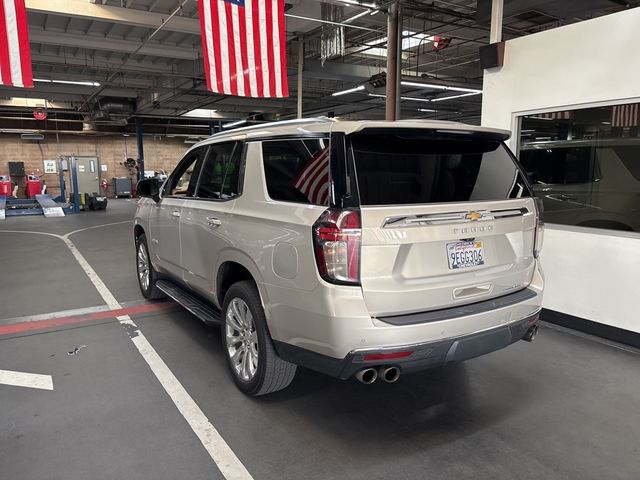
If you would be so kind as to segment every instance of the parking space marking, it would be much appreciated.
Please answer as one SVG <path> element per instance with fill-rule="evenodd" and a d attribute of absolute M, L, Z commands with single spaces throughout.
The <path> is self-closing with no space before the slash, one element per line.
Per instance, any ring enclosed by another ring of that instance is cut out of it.
<path fill-rule="evenodd" d="M 131 315 L 149 313 L 169 310 L 177 307 L 173 302 L 160 302 L 158 303 L 151 303 L 118 309 L 114 310 L 109 307 L 101 310 L 73 315 L 65 315 L 57 317 L 48 317 L 41 320 L 35 320 L 27 319 L 23 321 L 4 325 L 0 325 L 0 336 L 23 333 L 28 331 L 39 330 L 70 325 L 92 321 L 114 318 L 124 315 Z"/>
<path fill-rule="evenodd" d="M 125 329 L 133 343 L 171 399 L 196 435 L 224 477 L 228 480 L 254 480 L 251 475 L 227 443 L 155 350 L 128 314 L 116 317 Z M 64 241 L 88 277 L 112 312 L 123 309 L 111 292 L 77 248 L 69 238 L 73 234 L 101 227 L 93 226 L 60 235 L 41 232 L 6 231 L 4 232 L 42 234 L 56 237 Z M 101 225 L 104 227 L 125 222 Z"/>
<path fill-rule="evenodd" d="M 45 375 L 22 372 L 4 370 L 0 370 L 0 384 L 46 390 L 53 390 L 53 386 L 52 377 L 49 375 Z"/>

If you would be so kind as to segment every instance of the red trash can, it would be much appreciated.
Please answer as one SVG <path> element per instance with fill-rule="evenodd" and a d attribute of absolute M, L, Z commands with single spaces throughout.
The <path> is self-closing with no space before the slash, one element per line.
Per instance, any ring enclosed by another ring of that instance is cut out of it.
<path fill-rule="evenodd" d="M 42 189 L 42 183 L 40 177 L 33 175 L 28 175 L 26 182 L 25 191 L 28 198 L 33 198 L 41 193 Z"/>
<path fill-rule="evenodd" d="M 5 197 L 11 197 L 12 195 L 12 186 L 11 179 L 9 175 L 0 175 L 0 196 Z"/>

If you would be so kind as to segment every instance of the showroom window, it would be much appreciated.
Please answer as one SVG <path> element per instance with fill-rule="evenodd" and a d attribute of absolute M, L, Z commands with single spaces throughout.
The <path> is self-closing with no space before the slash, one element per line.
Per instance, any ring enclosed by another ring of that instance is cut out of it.
<path fill-rule="evenodd" d="M 519 158 L 531 181 L 534 194 L 543 200 L 545 221 L 549 223 L 627 231 L 640 231 L 640 103 L 588 108 L 520 116 Z"/>
<path fill-rule="evenodd" d="M 269 197 L 274 200 L 319 205 L 329 205 L 330 187 L 329 162 L 330 157 L 329 140 L 325 138 L 316 138 L 312 139 L 302 139 L 267 141 L 262 143 L 264 167 Z"/>
<path fill-rule="evenodd" d="M 230 143 L 216 144 L 211 146 L 209 153 L 201 172 L 196 196 L 199 198 L 228 200 L 235 197 L 240 194 L 240 187 L 239 183 L 240 171 L 240 161 L 242 148 L 242 144 L 235 142 L 228 142 Z"/>

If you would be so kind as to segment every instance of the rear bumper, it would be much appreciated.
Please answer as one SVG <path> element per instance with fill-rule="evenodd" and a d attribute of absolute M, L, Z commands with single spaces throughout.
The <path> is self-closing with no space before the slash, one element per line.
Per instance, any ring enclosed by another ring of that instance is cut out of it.
<path fill-rule="evenodd" d="M 538 322 L 540 308 L 534 314 L 506 325 L 480 332 L 442 340 L 406 345 L 368 349 L 358 349 L 351 351 L 344 359 L 337 359 L 285 343 L 274 341 L 278 353 L 284 360 L 342 379 L 347 379 L 363 368 L 382 365 L 398 367 L 402 373 L 406 373 L 440 367 L 453 362 L 459 362 L 483 355 L 506 347 L 522 339 L 527 331 Z M 411 351 L 411 356 L 390 360 L 366 360 L 367 356 L 379 354 L 390 354 Z"/>

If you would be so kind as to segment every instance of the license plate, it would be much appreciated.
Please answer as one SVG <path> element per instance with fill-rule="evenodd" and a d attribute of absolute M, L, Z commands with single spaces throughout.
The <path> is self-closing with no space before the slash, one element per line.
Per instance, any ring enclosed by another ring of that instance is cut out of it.
<path fill-rule="evenodd" d="M 95 197 L 97 201 L 99 201 L 100 202 L 105 200 L 105 197 Z"/>
<path fill-rule="evenodd" d="M 484 265 L 484 258 L 483 243 L 480 241 L 464 241 L 447 244 L 447 252 L 449 269 L 458 269 Z"/>

